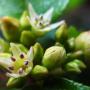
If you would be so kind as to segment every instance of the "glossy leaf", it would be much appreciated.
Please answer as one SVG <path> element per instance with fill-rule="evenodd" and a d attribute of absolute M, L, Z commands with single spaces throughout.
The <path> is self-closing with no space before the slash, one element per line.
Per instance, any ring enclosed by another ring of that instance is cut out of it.
<path fill-rule="evenodd" d="M 20 17 L 20 16 L 25 8 L 25 0 L 0 0 L 0 17 L 5 16 L 9 16 Z"/>
<path fill-rule="evenodd" d="M 78 36 L 80 32 L 73 26 L 70 26 L 68 30 L 68 36 L 69 38 Z"/>
<path fill-rule="evenodd" d="M 63 80 L 62 78 L 56 86 L 49 87 L 44 89 L 45 90 L 90 90 L 90 87 L 87 86 L 76 82 L 65 78 Z"/>
<path fill-rule="evenodd" d="M 1 18 L 3 16 L 9 16 L 20 17 L 21 13 L 26 9 L 28 3 L 31 2 L 33 6 L 34 6 L 36 11 L 39 13 L 43 13 L 49 9 L 50 7 L 54 7 L 55 9 L 54 8 L 53 20 L 57 20 L 55 19 L 58 18 L 62 13 L 66 7 L 69 1 L 70 0 L 56 0 L 58 1 L 54 0 L 0 0 L 0 14 Z"/>

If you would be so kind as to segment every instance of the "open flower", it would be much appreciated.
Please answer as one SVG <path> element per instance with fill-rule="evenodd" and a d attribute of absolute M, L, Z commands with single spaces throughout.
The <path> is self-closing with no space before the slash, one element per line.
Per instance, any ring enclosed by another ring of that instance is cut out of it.
<path fill-rule="evenodd" d="M 53 7 L 49 9 L 46 13 L 38 15 L 33 8 L 31 4 L 29 4 L 29 17 L 28 18 L 31 25 L 33 29 L 33 31 L 39 31 L 40 34 L 40 32 L 44 32 L 44 33 L 54 29 L 58 27 L 64 23 L 64 20 L 61 21 L 54 24 L 50 24 L 52 17 L 54 8 L 53 10 Z"/>
<path fill-rule="evenodd" d="M 10 49 L 12 53 L 12 55 L 10 54 L 4 53 L 0 53 L 0 65 L 7 69 L 9 72 L 6 73 L 7 76 L 16 78 L 26 76 L 28 74 L 30 74 L 28 73 L 32 70 L 33 64 L 32 62 L 33 58 L 33 48 L 31 47 L 29 51 L 28 50 L 27 54 L 24 52 L 22 52 L 24 51 L 15 44 L 14 43 L 10 43 L 11 48 Z"/>

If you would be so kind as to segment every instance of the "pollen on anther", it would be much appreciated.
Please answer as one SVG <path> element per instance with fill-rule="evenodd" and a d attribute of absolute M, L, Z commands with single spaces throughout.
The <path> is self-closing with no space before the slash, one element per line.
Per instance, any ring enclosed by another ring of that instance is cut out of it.
<path fill-rule="evenodd" d="M 28 61 L 26 61 L 25 60 L 24 65 L 28 65 Z"/>
<path fill-rule="evenodd" d="M 21 67 L 19 70 L 19 74 L 22 74 L 23 73 L 23 69 Z"/>
<path fill-rule="evenodd" d="M 20 54 L 20 58 L 24 58 L 24 54 Z"/>
<path fill-rule="evenodd" d="M 13 65 L 12 67 L 7 67 L 11 70 L 15 70 L 14 69 Z"/>
<path fill-rule="evenodd" d="M 11 60 L 15 62 L 17 60 L 13 57 L 11 57 Z"/>

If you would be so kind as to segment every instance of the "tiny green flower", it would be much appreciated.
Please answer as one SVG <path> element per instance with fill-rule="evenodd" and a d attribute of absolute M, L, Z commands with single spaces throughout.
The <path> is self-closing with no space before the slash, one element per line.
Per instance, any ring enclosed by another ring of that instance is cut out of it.
<path fill-rule="evenodd" d="M 38 15 L 33 8 L 31 4 L 29 4 L 29 17 L 26 18 L 28 18 L 30 23 L 32 27 L 33 32 L 38 36 L 39 36 L 40 36 L 53 29 L 55 29 L 64 23 L 64 21 L 61 21 L 54 24 L 50 24 L 52 17 L 54 8 L 53 10 L 53 7 L 48 10 L 45 14 L 42 14 Z M 41 34 L 38 35 L 38 33 L 43 33 L 40 35 Z"/>
<path fill-rule="evenodd" d="M 0 52 L 0 65 L 7 69 L 9 72 L 6 73 L 7 76 L 16 78 L 21 77 L 23 77 L 29 74 L 29 73 L 32 69 L 33 65 L 32 61 L 33 59 L 33 48 L 31 47 L 29 51 L 26 53 L 21 50 L 18 46 L 13 43 L 10 43 L 10 47 L 12 47 L 10 49 L 12 53 L 12 55 L 7 54 L 3 53 L 1 54 Z"/>

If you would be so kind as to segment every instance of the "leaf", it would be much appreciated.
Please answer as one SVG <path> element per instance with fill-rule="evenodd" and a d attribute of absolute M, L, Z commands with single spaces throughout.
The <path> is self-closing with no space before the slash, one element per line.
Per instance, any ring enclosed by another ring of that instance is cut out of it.
<path fill-rule="evenodd" d="M 74 81 L 64 78 L 63 80 L 62 78 L 62 87 L 66 89 L 67 90 L 90 90 L 90 87 L 87 86 L 80 83 L 78 83 Z"/>
<path fill-rule="evenodd" d="M 65 10 L 69 11 L 82 5 L 85 1 L 86 0 L 69 0 L 68 8 Z"/>
<path fill-rule="evenodd" d="M 24 11 L 26 7 L 25 0 L 0 0 L 0 17 L 5 16 L 11 16 L 19 18 L 21 15 L 23 11 L 23 9 Z"/>
<path fill-rule="evenodd" d="M 69 2 L 69 0 L 28 0 L 26 1 L 30 1 L 35 8 L 35 9 L 37 12 L 38 13 L 43 13 L 49 9 L 49 8 L 54 7 L 53 20 L 54 21 L 63 13 L 64 9 L 66 9 L 67 6 Z"/>
<path fill-rule="evenodd" d="M 80 32 L 73 26 L 70 26 L 68 30 L 68 36 L 69 38 L 78 36 Z"/>
<path fill-rule="evenodd" d="M 30 1 L 35 8 L 38 13 L 43 13 L 49 9 L 50 7 L 54 7 L 55 9 L 54 8 L 53 20 L 57 20 L 55 19 L 57 18 L 61 15 L 63 11 L 66 7 L 69 1 L 70 0 L 56 0 L 58 1 L 54 0 L 0 0 L 0 17 L 5 16 L 11 16 L 19 18 L 22 13 L 26 8 L 26 4 L 27 6 Z"/>
<path fill-rule="evenodd" d="M 52 84 L 52 87 L 45 87 L 45 89 L 43 90 L 90 90 L 90 87 L 87 86 L 76 82 L 65 78 L 64 78 L 60 80 L 58 84 L 59 85 L 53 86 Z"/>
<path fill-rule="evenodd" d="M 0 88 L 0 90 L 21 90 L 23 89 L 18 89 L 12 88 L 14 89 L 10 88 L 12 89 L 8 88 Z"/>

